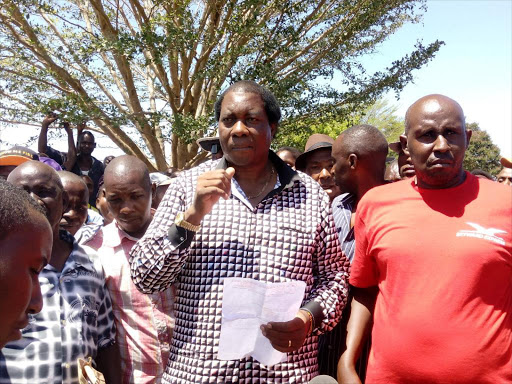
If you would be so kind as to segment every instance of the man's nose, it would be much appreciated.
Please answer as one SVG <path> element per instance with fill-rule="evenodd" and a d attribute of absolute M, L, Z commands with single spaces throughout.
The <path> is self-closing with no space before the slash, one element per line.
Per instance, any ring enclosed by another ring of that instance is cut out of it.
<path fill-rule="evenodd" d="M 248 134 L 247 126 L 245 124 L 242 120 L 237 120 L 233 126 L 232 131 L 233 134 L 238 136 L 242 136 Z"/>
<path fill-rule="evenodd" d="M 43 202 L 37 194 L 32 191 L 29 192 L 29 193 L 32 198 L 36 200 L 41 207 L 44 207 L 44 203 Z"/>
<path fill-rule="evenodd" d="M 319 177 L 322 178 L 328 178 L 332 177 L 332 175 L 331 170 L 328 169 L 324 167 L 320 173 Z"/>
<path fill-rule="evenodd" d="M 449 150 L 449 146 L 448 142 L 444 136 L 442 135 L 438 135 L 435 141 L 434 146 L 434 151 L 443 152 L 445 152 Z"/>
<path fill-rule="evenodd" d="M 31 297 L 28 309 L 29 314 L 34 314 L 38 313 L 42 310 L 43 304 L 42 294 L 41 291 L 39 282 L 37 278 L 34 279 Z"/>

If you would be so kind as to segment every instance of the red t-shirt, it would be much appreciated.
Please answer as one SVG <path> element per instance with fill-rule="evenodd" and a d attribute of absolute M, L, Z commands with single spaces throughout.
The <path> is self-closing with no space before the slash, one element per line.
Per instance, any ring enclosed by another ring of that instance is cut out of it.
<path fill-rule="evenodd" d="M 358 204 L 355 228 L 356 238 L 356 252 L 351 271 L 350 284 L 363 288 L 377 285 L 379 289 L 375 308 L 371 350 L 366 383 L 491 383 L 512 383 L 512 188 L 467 174 L 465 182 L 455 188 L 434 190 L 420 189 L 409 180 L 371 189 Z"/>

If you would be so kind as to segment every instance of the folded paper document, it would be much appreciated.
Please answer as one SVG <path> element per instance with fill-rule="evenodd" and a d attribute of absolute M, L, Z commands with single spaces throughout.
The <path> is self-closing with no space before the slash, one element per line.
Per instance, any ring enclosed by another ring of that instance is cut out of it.
<path fill-rule="evenodd" d="M 286 360 L 286 354 L 275 350 L 268 339 L 261 332 L 260 325 L 270 322 L 284 322 L 292 320 L 297 313 L 303 300 L 306 286 L 304 281 L 294 281 L 278 283 L 268 283 L 246 278 L 225 278 L 224 283 L 222 309 L 222 321 L 219 345 L 218 360 L 231 360 L 251 356 L 264 365 L 271 366 Z"/>

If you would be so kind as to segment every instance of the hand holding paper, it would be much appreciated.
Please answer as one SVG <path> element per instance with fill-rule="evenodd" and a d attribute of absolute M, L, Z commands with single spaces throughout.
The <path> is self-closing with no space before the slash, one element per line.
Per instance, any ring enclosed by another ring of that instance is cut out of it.
<path fill-rule="evenodd" d="M 240 359 L 247 356 L 251 356 L 263 364 L 270 366 L 285 360 L 287 354 L 277 351 L 272 345 L 269 339 L 279 347 L 282 343 L 286 343 L 286 348 L 279 348 L 283 351 L 291 351 L 301 347 L 307 330 L 303 320 L 295 317 L 303 300 L 306 284 L 301 281 L 294 281 L 282 283 L 266 283 L 250 279 L 238 278 L 229 278 L 224 280 L 224 285 L 222 309 L 222 322 L 218 358 L 222 360 Z M 288 336 L 292 337 L 291 342 L 296 348 L 289 348 L 289 341 L 282 341 Z M 265 331 L 270 338 L 265 337 L 260 327 L 266 324 Z M 269 321 L 271 329 L 267 328 Z"/>

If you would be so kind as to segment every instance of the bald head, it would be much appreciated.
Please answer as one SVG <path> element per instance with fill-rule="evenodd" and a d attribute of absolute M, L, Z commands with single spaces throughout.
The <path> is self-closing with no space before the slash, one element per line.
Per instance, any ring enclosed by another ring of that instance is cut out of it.
<path fill-rule="evenodd" d="M 425 114 L 437 113 L 443 110 L 450 109 L 459 116 L 464 128 L 465 128 L 465 120 L 462 108 L 456 101 L 446 96 L 439 94 L 430 94 L 419 99 L 408 108 L 405 118 L 405 133 L 407 135 L 412 123 L 419 118 L 421 119 Z"/>
<path fill-rule="evenodd" d="M 23 163 L 15 168 L 8 177 L 8 181 L 16 185 L 20 179 L 34 178 L 38 178 L 46 180 L 51 180 L 62 192 L 63 187 L 59 177 L 57 173 L 53 168 L 46 164 L 39 161 L 30 161 Z"/>
<path fill-rule="evenodd" d="M 84 188 L 87 189 L 87 185 L 83 179 L 83 178 L 71 172 L 67 171 L 56 171 L 59 176 L 64 188 L 66 187 L 66 184 L 75 184 L 79 185 Z"/>
<path fill-rule="evenodd" d="M 114 180 L 117 182 L 129 178 L 127 177 L 133 178 L 141 184 L 138 184 L 150 191 L 151 187 L 151 183 L 148 168 L 141 160 L 134 156 L 124 155 L 115 158 L 110 162 L 108 168 L 105 169 L 104 176 L 104 182 L 106 190 Z"/>
<path fill-rule="evenodd" d="M 9 176 L 7 181 L 24 189 L 44 208 L 51 226 L 54 231 L 54 237 L 58 237 L 58 226 L 62 216 L 63 211 L 67 206 L 67 195 L 63 190 L 63 186 L 57 172 L 50 166 L 38 161 L 28 161 L 18 166 Z"/>
<path fill-rule="evenodd" d="M 388 152 L 388 144 L 383 134 L 376 127 L 369 125 L 356 125 L 341 133 L 335 141 L 332 150 L 332 155 L 335 161 L 335 176 L 336 182 L 343 192 L 349 193 L 362 196 L 360 189 L 367 190 L 372 187 L 384 183 L 385 163 Z"/>
<path fill-rule="evenodd" d="M 365 124 L 353 126 L 341 133 L 334 143 L 347 153 L 355 153 L 361 158 L 378 156 L 382 157 L 382 156 L 386 157 L 388 153 L 388 144 L 386 139 L 382 132 L 374 126 Z"/>

